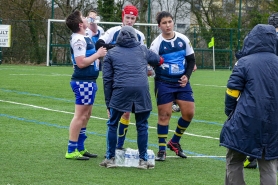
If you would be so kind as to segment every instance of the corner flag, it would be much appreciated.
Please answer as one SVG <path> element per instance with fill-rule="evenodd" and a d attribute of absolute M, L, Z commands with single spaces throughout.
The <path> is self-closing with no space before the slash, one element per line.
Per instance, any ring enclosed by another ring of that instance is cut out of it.
<path fill-rule="evenodd" d="M 214 37 L 212 37 L 211 40 L 208 45 L 209 48 L 214 46 Z"/>

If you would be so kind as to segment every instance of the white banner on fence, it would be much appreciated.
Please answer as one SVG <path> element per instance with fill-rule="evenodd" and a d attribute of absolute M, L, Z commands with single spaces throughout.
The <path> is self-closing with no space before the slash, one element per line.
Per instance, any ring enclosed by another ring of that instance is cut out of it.
<path fill-rule="evenodd" d="M 0 25 L 0 47 L 10 47 L 11 45 L 11 25 Z"/>

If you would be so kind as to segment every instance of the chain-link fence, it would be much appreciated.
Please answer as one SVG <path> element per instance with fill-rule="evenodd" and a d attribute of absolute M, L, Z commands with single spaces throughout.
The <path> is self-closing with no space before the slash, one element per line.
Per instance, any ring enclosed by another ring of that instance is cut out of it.
<path fill-rule="evenodd" d="M 208 48 L 208 44 L 213 36 L 215 39 L 215 68 L 230 69 L 235 61 L 234 54 L 238 47 L 238 29 L 225 29 L 213 28 L 213 29 L 193 27 L 185 29 L 176 28 L 174 29 L 186 35 L 190 40 L 194 49 L 196 58 L 196 62 L 199 69 L 204 68 L 213 68 L 213 55 L 212 48 Z M 39 64 L 41 63 L 46 64 L 47 48 L 47 21 L 28 21 L 2 20 L 2 24 L 12 25 L 12 40 L 10 48 L 2 48 L 2 63 L 35 63 Z M 51 65 L 71 65 L 69 42 L 71 33 L 64 23 L 58 22 L 52 22 L 51 25 L 49 61 Z M 157 37 L 160 32 L 157 26 L 141 26 L 135 25 L 134 27 L 144 33 L 148 44 Z M 114 24 L 98 24 L 106 30 L 116 25 Z M 241 30 L 241 40 L 242 40 L 249 30 Z"/>
<path fill-rule="evenodd" d="M 35 63 L 39 64 L 45 62 L 46 54 L 46 42 L 47 26 L 47 22 L 43 21 L 26 21 L 22 20 L 18 21 L 14 20 L 2 20 L 2 24 L 11 25 L 11 47 L 7 48 L 2 48 L 2 63 Z"/>

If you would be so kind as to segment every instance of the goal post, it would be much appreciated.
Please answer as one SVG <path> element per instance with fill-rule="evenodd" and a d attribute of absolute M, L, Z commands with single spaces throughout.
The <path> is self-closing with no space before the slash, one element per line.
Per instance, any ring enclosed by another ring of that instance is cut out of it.
<path fill-rule="evenodd" d="M 59 53 L 55 55 L 57 59 L 58 58 L 71 58 L 69 52 L 70 48 L 69 41 L 71 33 L 69 33 L 69 29 L 68 29 L 64 27 L 59 30 L 61 32 L 60 37 L 64 40 L 59 39 L 55 39 L 55 44 L 51 41 L 53 41 L 54 33 L 54 23 L 63 23 L 65 26 L 65 20 L 52 19 L 48 19 L 47 30 L 47 42 L 46 65 L 49 66 L 57 64 L 57 63 L 54 62 L 53 55 L 53 49 L 56 48 L 64 48 L 60 50 L 59 49 Z M 146 37 L 146 41 L 148 38 L 148 42 L 153 36 L 154 38 L 160 33 L 158 30 L 157 24 L 143 23 L 135 23 L 134 26 L 137 30 L 138 28 L 136 27 L 143 27 L 141 26 L 148 28 L 154 27 L 156 29 L 152 29 L 152 30 L 151 34 L 148 30 L 148 35 L 144 33 Z M 109 25 L 107 26 L 112 25 L 110 27 L 117 25 L 121 25 L 123 23 L 121 22 L 99 22 L 98 25 Z M 56 38 L 57 33 L 56 35 L 57 30 L 55 33 L 55 38 Z M 59 43 L 60 41 L 62 42 L 63 40 L 63 43 Z M 58 57 L 56 55 L 60 55 Z M 69 63 L 66 64 L 69 65 Z M 61 65 L 62 64 L 58 64 L 59 65 Z"/>

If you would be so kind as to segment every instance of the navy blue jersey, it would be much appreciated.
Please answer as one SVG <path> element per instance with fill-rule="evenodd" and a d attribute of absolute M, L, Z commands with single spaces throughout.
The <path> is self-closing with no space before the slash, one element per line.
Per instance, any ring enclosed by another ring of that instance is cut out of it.
<path fill-rule="evenodd" d="M 161 33 L 152 43 L 150 49 L 164 58 L 164 63 L 159 67 L 155 67 L 156 80 L 159 80 L 172 83 L 178 83 L 181 77 L 185 74 L 187 66 L 187 63 L 185 57 L 194 53 L 193 49 L 189 40 L 186 36 L 177 32 L 175 32 L 175 36 L 173 39 L 167 40 L 163 38 Z"/>

